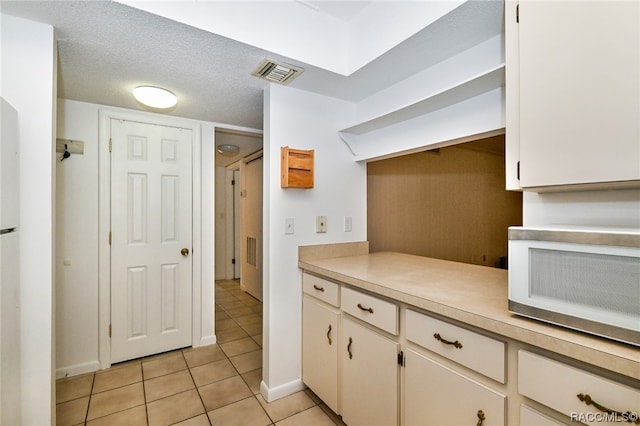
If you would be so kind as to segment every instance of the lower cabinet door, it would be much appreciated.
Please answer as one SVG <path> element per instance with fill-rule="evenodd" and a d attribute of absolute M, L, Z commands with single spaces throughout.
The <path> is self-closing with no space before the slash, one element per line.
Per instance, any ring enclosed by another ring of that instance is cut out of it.
<path fill-rule="evenodd" d="M 526 405 L 522 404 L 520 407 L 520 426 L 568 426 L 564 423 L 561 423 L 554 419 Z"/>
<path fill-rule="evenodd" d="M 344 315 L 342 333 L 342 416 L 345 423 L 350 426 L 392 426 L 398 424 L 398 344 L 367 327 L 362 326 Z"/>
<path fill-rule="evenodd" d="M 339 312 L 325 305 L 313 298 L 305 295 L 303 299 L 302 330 L 302 378 L 304 383 L 335 412 L 338 413 L 338 327 Z"/>
<path fill-rule="evenodd" d="M 405 353 L 404 384 L 404 426 L 439 426 L 480 425 L 484 426 L 505 425 L 506 417 L 506 396 L 414 351 L 407 349 Z"/>

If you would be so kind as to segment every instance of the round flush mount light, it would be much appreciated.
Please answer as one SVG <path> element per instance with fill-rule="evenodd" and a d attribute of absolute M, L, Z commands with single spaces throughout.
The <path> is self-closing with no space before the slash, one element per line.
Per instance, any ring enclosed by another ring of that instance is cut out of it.
<path fill-rule="evenodd" d="M 138 86 L 133 91 L 133 95 L 136 100 L 142 104 L 149 107 L 159 109 L 166 109 L 174 107 L 177 103 L 177 98 L 175 94 L 165 89 L 152 86 Z"/>
<path fill-rule="evenodd" d="M 217 146 L 217 152 L 221 154 L 222 155 L 229 156 L 233 156 L 239 153 L 240 148 L 236 145 L 230 144 L 221 144 Z"/>

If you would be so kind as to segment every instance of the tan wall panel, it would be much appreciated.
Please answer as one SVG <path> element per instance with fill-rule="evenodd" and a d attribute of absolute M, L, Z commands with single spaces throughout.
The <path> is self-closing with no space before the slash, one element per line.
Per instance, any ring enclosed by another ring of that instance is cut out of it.
<path fill-rule="evenodd" d="M 368 237 L 371 252 L 382 251 L 394 251 L 456 261 L 492 266 L 498 265 L 501 257 L 507 255 L 507 226 L 522 224 L 522 193 L 505 191 L 504 135 L 492 138 L 420 153 L 368 163 Z"/>

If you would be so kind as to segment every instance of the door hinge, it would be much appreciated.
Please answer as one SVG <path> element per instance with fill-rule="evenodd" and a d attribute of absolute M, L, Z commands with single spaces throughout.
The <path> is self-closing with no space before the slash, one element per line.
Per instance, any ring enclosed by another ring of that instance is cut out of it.
<path fill-rule="evenodd" d="M 519 23 L 519 4 L 517 4 L 516 7 L 516 23 Z"/>
<path fill-rule="evenodd" d="M 110 246 L 112 243 L 112 233 L 110 230 L 108 237 L 108 242 Z"/>
<path fill-rule="evenodd" d="M 231 183 L 232 186 L 236 185 L 235 184 L 235 180 L 232 180 Z"/>
<path fill-rule="evenodd" d="M 234 264 L 236 264 L 236 260 L 234 257 L 232 260 L 231 258 L 231 263 Z"/>
<path fill-rule="evenodd" d="M 109 142 L 109 152 L 112 152 L 112 140 L 110 137 Z"/>
<path fill-rule="evenodd" d="M 520 161 L 518 161 L 517 164 L 517 180 L 520 180 Z"/>
<path fill-rule="evenodd" d="M 397 360 L 399 365 L 403 367 L 405 366 L 405 363 L 403 351 L 401 351 L 398 354 Z"/>
<path fill-rule="evenodd" d="M 109 335 L 110 339 L 112 335 L 112 326 L 113 325 L 109 324 Z"/>

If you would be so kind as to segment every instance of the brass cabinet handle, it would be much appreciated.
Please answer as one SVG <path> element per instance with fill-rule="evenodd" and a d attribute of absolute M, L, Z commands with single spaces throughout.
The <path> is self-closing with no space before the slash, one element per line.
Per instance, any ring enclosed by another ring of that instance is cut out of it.
<path fill-rule="evenodd" d="M 189 249 L 185 248 L 182 248 L 181 253 L 185 257 L 189 255 Z"/>
<path fill-rule="evenodd" d="M 332 328 L 331 324 L 329 324 L 328 329 L 326 336 L 328 340 L 328 344 L 331 345 L 332 345 L 332 340 L 330 336 L 331 330 L 332 332 Z"/>
<path fill-rule="evenodd" d="M 482 426 L 485 419 L 485 415 L 483 411 L 479 409 L 477 413 L 478 421 L 476 426 Z"/>
<path fill-rule="evenodd" d="M 589 394 L 584 394 L 580 393 L 577 396 L 580 401 L 586 403 L 584 404 L 588 406 L 592 405 L 598 410 L 605 413 L 612 414 L 622 419 L 628 423 L 633 423 L 640 426 L 640 417 L 636 414 L 629 411 L 623 412 L 616 411 L 608 408 L 594 401 Z"/>
<path fill-rule="evenodd" d="M 453 342 L 445 339 L 441 337 L 439 333 L 434 333 L 433 337 L 437 340 L 443 343 L 450 345 L 452 345 L 458 349 L 460 349 L 464 346 L 457 340 Z"/>
<path fill-rule="evenodd" d="M 362 304 L 358 303 L 357 306 L 358 308 L 362 310 L 370 313 L 371 314 L 375 313 L 371 307 L 367 308 L 365 308 Z"/>
<path fill-rule="evenodd" d="M 347 348 L 347 352 L 348 352 L 349 359 L 352 359 L 353 356 L 351 350 L 351 346 L 353 341 L 351 337 L 349 337 Z"/>
<path fill-rule="evenodd" d="M 323 292 L 326 290 L 322 287 L 320 287 L 315 284 L 314 283 L 313 288 L 316 290 L 322 292 Z"/>

